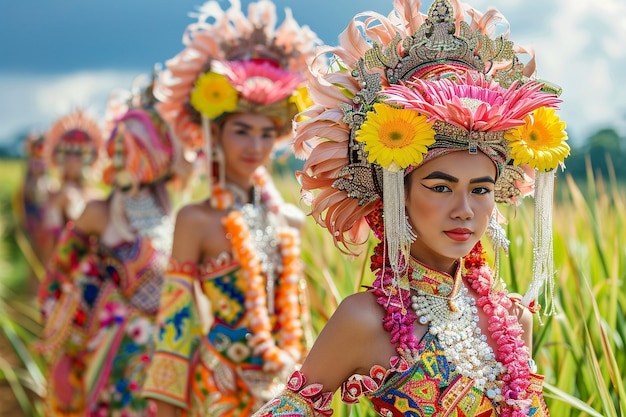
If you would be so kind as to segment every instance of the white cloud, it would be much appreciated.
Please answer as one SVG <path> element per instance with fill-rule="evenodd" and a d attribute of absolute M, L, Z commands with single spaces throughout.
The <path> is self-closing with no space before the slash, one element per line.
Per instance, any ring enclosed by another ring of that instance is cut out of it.
<path fill-rule="evenodd" d="M 521 45 L 534 47 L 537 59 L 537 77 L 556 83 L 563 88 L 561 115 L 568 124 L 570 135 L 579 140 L 606 126 L 620 128 L 626 127 L 626 83 L 621 82 L 626 64 L 626 48 L 622 45 L 626 35 L 626 2 L 622 0 L 517 0 L 469 0 L 472 6 L 483 11 L 492 6 L 498 7 L 511 24 L 511 39 Z M 102 118 L 107 97 L 113 89 L 130 87 L 138 72 L 111 70 L 73 73 L 55 76 L 12 74 L 0 74 L 0 140 L 30 127 L 44 129 L 58 117 L 79 106 Z M 388 13 L 390 4 L 384 7 L 377 5 L 376 10 Z M 343 24 L 335 29 L 337 34 L 344 28 Z M 347 25 L 352 13 L 342 22 Z M 430 1 L 424 0 L 423 4 L 428 5 Z"/>
<path fill-rule="evenodd" d="M 580 141 L 600 128 L 609 127 L 620 129 L 625 125 L 626 101 L 626 83 L 620 82 L 626 62 L 626 49 L 623 44 L 626 37 L 626 3 L 622 0 L 554 0 L 547 2 L 540 0 L 509 0 L 494 5 L 509 19 L 511 27 L 511 39 L 521 45 L 534 47 L 537 61 L 537 77 L 556 83 L 563 88 L 561 110 L 560 114 L 567 123 L 570 134 Z M 482 11 L 495 3 L 491 0 L 469 0 L 470 5 Z"/>
<path fill-rule="evenodd" d="M 113 90 L 122 88 L 129 89 L 133 81 L 137 76 L 138 72 L 118 71 L 86 71 L 82 72 L 54 76 L 6 74 L 0 74 L 0 135 L 0 140 L 9 138 L 13 135 L 26 129 L 44 131 L 58 118 L 77 108 L 81 108 L 100 120 L 103 118 L 107 98 Z"/>

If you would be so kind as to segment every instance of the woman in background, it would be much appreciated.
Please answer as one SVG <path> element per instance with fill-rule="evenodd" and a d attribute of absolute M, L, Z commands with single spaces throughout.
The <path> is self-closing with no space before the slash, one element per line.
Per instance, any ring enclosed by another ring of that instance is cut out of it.
<path fill-rule="evenodd" d="M 49 168 L 45 152 L 45 139 L 43 134 L 33 133 L 25 137 L 24 141 L 25 169 L 24 178 L 21 186 L 14 197 L 13 204 L 13 209 L 19 228 L 25 239 L 18 241 L 32 271 L 32 275 L 29 281 L 37 286 L 43 273 L 43 262 L 45 247 L 46 233 L 43 227 L 46 205 L 53 184 L 49 172 Z"/>
<path fill-rule="evenodd" d="M 114 127 L 105 147 L 108 158 L 108 166 L 104 173 L 104 182 L 112 187 L 107 199 L 90 201 L 81 215 L 69 223 L 63 232 L 39 295 L 44 325 L 43 335 L 39 345 L 48 363 L 47 392 L 45 399 L 46 415 L 103 416 L 149 416 L 155 414 L 155 407 L 140 395 L 153 348 L 153 334 L 161 287 L 170 252 L 173 227 L 171 202 L 166 186 L 173 176 L 174 145 L 168 128 L 148 101 L 126 109 L 114 119 Z"/>
<path fill-rule="evenodd" d="M 292 372 L 305 354 L 301 301 L 302 281 L 299 234 L 304 216 L 294 207 L 285 203 L 275 188 L 267 169 L 275 146 L 290 135 L 292 119 L 297 112 L 296 102 L 302 99 L 302 73 L 318 39 L 307 27 L 299 27 L 287 9 L 285 21 L 275 29 L 276 11 L 273 2 L 262 0 L 250 3 L 247 16 L 239 8 L 238 1 L 225 11 L 214 1 L 208 2 L 200 9 L 198 22 L 187 27 L 184 50 L 168 62 L 155 91 L 159 100 L 158 109 L 188 150 L 201 151 L 207 162 L 209 199 L 183 207 L 177 215 L 171 261 L 162 294 L 158 323 L 157 346 L 144 390 L 144 396 L 157 400 L 159 415 L 218 416 L 249 415 L 282 388 L 285 376 Z"/>
<path fill-rule="evenodd" d="M 102 130 L 97 121 L 83 111 L 77 110 L 63 117 L 59 118 L 45 134 L 45 148 L 52 173 L 58 181 L 58 187 L 50 192 L 45 204 L 46 208 L 44 214 L 43 226 L 46 236 L 43 242 L 43 265 L 47 263 L 52 254 L 61 232 L 68 221 L 77 219 L 84 209 L 88 201 L 102 196 L 101 191 L 97 188 L 100 182 L 99 159 L 103 138 Z"/>

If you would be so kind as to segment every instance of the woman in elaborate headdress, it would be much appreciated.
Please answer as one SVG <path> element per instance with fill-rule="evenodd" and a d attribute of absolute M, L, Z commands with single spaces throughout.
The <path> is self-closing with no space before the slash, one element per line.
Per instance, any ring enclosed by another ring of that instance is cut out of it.
<path fill-rule="evenodd" d="M 77 219 L 83 211 L 87 202 L 102 195 L 97 188 L 97 179 L 99 175 L 97 171 L 103 138 L 102 130 L 95 119 L 82 110 L 76 110 L 58 119 L 45 134 L 45 147 L 47 159 L 52 173 L 58 178 L 58 188 L 50 193 L 47 200 L 43 226 L 46 232 L 43 261 L 45 265 L 50 256 L 61 231 L 68 221 Z"/>
<path fill-rule="evenodd" d="M 364 394 L 381 416 L 548 416 L 542 393 L 542 377 L 536 374 L 531 356 L 532 312 L 537 310 L 537 293 L 545 282 L 551 290 L 551 197 L 554 172 L 569 153 L 565 125 L 555 113 L 559 89 L 533 77 L 534 59 L 525 65 L 518 59 L 524 51 L 508 40 L 508 31 L 497 38 L 494 33 L 495 24 L 505 20 L 494 8 L 483 14 L 455 0 L 435 0 L 426 15 L 419 12 L 420 1 L 396 0 L 389 17 L 371 12 L 359 14 L 340 37 L 340 46 L 331 50 L 337 58 L 332 72 L 312 72 L 309 85 L 314 103 L 296 128 L 295 149 L 307 159 L 301 177 L 303 193 L 312 204 L 312 217 L 332 234 L 339 248 L 352 254 L 367 240 L 370 230 L 379 241 L 370 260 L 375 279 L 371 289 L 346 297 L 322 331 L 300 369 L 291 374 L 286 389 L 258 412 L 257 416 L 330 416 L 332 394 L 341 387 L 342 400 L 354 404 Z M 516 203 L 533 178 L 538 217 L 535 233 L 535 276 L 528 294 L 524 298 L 509 294 L 485 259 L 480 240 L 486 233 L 492 237 L 497 250 L 508 244 L 495 203 Z"/>
<path fill-rule="evenodd" d="M 187 27 L 184 50 L 169 61 L 155 90 L 159 111 L 188 150 L 202 153 L 207 163 L 207 176 L 210 198 L 183 207 L 177 215 L 171 261 L 162 293 L 157 346 L 143 394 L 157 400 L 159 415 L 173 415 L 178 409 L 183 415 L 204 416 L 249 415 L 279 390 L 304 353 L 301 300 L 302 280 L 299 233 L 304 216 L 293 206 L 285 203 L 275 188 L 266 166 L 270 162 L 275 146 L 290 135 L 298 103 L 306 98 L 302 77 L 318 39 L 307 27 L 299 27 L 287 8 L 285 20 L 276 28 L 276 5 L 266 0 L 250 3 L 246 17 L 237 1 L 231 1 L 231 7 L 224 11 L 215 0 L 205 3 L 198 14 L 199 21 Z"/>
<path fill-rule="evenodd" d="M 149 101 L 122 108 L 113 121 L 113 128 L 105 146 L 108 164 L 104 172 L 104 180 L 112 189 L 107 199 L 90 201 L 82 214 L 64 229 L 39 294 L 44 326 L 42 338 L 38 346 L 48 363 L 47 392 L 44 402 L 47 416 L 119 416 L 147 416 L 155 414 L 155 407 L 140 394 L 153 348 L 153 334 L 161 287 L 170 252 L 173 229 L 171 202 L 166 185 L 172 178 L 175 147 L 168 127 L 158 115 Z"/>

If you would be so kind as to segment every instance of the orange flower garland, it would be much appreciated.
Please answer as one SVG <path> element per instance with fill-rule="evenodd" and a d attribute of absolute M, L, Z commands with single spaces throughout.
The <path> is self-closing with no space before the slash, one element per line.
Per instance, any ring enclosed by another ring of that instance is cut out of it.
<path fill-rule="evenodd" d="M 278 318 L 279 332 L 278 347 L 272 336 L 272 326 L 267 307 L 267 294 L 265 288 L 265 280 L 261 272 L 261 265 L 250 237 L 249 229 L 241 212 L 233 209 L 225 218 L 223 222 L 228 236 L 230 236 L 235 258 L 239 261 L 244 275 L 248 282 L 248 286 L 245 296 L 245 306 L 250 318 L 250 329 L 252 334 L 248 341 L 255 354 L 262 356 L 265 362 L 264 369 L 268 371 L 277 371 L 289 364 L 295 363 L 301 359 L 303 349 L 301 340 L 303 333 L 302 325 L 299 319 L 298 284 L 302 269 L 299 257 L 299 240 L 296 232 L 288 229 L 281 230 L 278 237 L 281 252 L 282 264 L 279 270 L 280 274 L 276 302 L 279 313 Z"/>

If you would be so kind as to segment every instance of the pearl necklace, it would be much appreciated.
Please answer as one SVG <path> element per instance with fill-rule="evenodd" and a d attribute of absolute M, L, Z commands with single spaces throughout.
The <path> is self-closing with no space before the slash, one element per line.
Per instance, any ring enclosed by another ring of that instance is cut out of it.
<path fill-rule="evenodd" d="M 453 363 L 459 373 L 474 380 L 474 385 L 480 389 L 484 389 L 489 398 L 494 399 L 501 394 L 500 388 L 501 382 L 496 378 L 506 370 L 495 358 L 495 354 L 487 342 L 487 338 L 477 324 L 479 320 L 475 299 L 469 295 L 466 287 L 459 288 L 462 277 L 457 276 L 453 287 L 443 285 L 439 286 L 440 295 L 425 291 L 423 285 L 417 288 L 419 272 L 416 270 L 410 285 L 415 294 L 411 296 L 411 307 L 415 312 L 421 325 L 429 324 L 429 331 L 438 338 L 449 361 Z"/>

